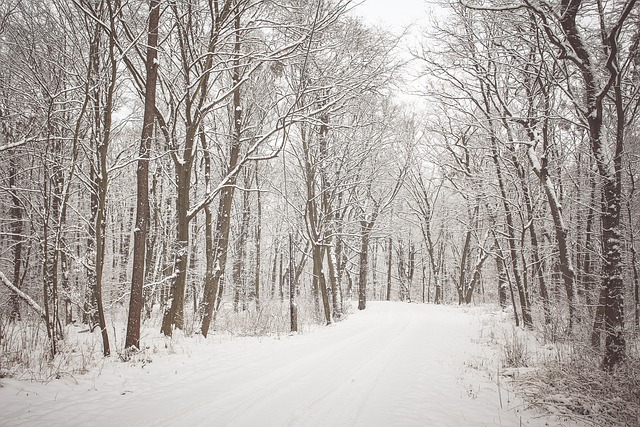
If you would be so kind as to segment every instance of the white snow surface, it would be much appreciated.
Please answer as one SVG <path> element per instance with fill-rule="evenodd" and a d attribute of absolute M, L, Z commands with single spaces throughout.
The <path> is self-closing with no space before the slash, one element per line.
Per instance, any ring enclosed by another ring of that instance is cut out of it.
<path fill-rule="evenodd" d="M 176 337 L 170 343 L 170 351 L 148 351 L 151 362 L 124 363 L 113 356 L 85 375 L 65 376 L 45 384 L 3 378 L 0 383 L 0 425 L 17 426 L 414 426 L 536 426 L 571 425 L 528 410 L 521 401 L 505 388 L 506 380 L 496 381 L 499 363 L 495 348 L 484 342 L 480 309 L 388 302 L 370 302 L 366 310 L 353 313 L 344 321 L 301 334 L 267 337 Z"/>

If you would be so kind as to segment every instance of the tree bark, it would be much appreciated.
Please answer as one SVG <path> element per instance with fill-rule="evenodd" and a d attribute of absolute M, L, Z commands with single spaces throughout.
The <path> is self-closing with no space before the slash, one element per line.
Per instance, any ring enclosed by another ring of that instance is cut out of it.
<path fill-rule="evenodd" d="M 610 76 L 602 89 L 599 85 L 599 80 L 595 73 L 593 58 L 587 50 L 579 31 L 576 19 L 583 0 L 562 0 L 561 7 L 560 24 L 568 42 L 580 63 L 579 69 L 584 84 L 585 108 L 581 110 L 588 127 L 591 147 L 602 182 L 602 192 L 601 221 L 602 225 L 603 269 L 602 287 L 605 304 L 604 310 L 605 350 L 602 364 L 604 369 L 610 371 L 626 358 L 626 343 L 623 331 L 624 327 L 624 316 L 621 242 L 622 244 L 621 217 L 622 173 L 622 159 L 625 121 L 622 95 L 620 85 L 620 70 L 618 64 L 618 36 L 622 25 L 635 6 L 636 0 L 627 2 L 608 36 L 603 39 L 607 56 L 605 67 Z M 614 154 L 610 156 L 602 134 L 604 108 L 603 101 L 613 86 L 614 92 L 616 133 Z M 613 158 L 613 166 L 606 161 L 609 157 Z"/>
<path fill-rule="evenodd" d="M 262 224 L 262 211 L 261 194 L 259 182 L 258 167 L 258 162 L 255 162 L 254 177 L 257 192 L 256 196 L 257 198 L 256 213 L 255 238 L 255 267 L 254 290 L 254 297 L 257 312 L 260 308 L 261 289 L 261 246 Z"/>
<path fill-rule="evenodd" d="M 21 290 L 10 281 L 4 274 L 5 273 L 0 272 L 0 281 L 10 290 L 21 299 L 27 303 L 33 310 L 37 312 L 40 317 L 47 323 L 49 322 L 47 313 L 45 309 L 44 309 L 28 295 Z"/>
<path fill-rule="evenodd" d="M 512 269 L 514 279 L 519 298 L 523 322 L 525 326 L 529 327 L 533 326 L 528 295 L 522 284 L 522 280 L 520 274 L 516 244 L 515 230 L 513 218 L 510 206 L 508 201 L 497 149 L 495 137 L 491 136 L 492 144 L 491 148 L 492 157 L 496 170 L 497 179 L 505 215 L 509 249 Z"/>
<path fill-rule="evenodd" d="M 366 307 L 367 299 L 367 285 L 368 263 L 369 241 L 371 231 L 375 222 L 375 218 L 369 220 L 365 219 L 360 219 L 360 242 L 359 265 L 358 299 L 358 309 L 363 311 Z M 387 294 L 389 295 L 389 290 Z"/>
<path fill-rule="evenodd" d="M 575 272 L 569 250 L 569 246 L 567 240 L 568 232 L 568 228 L 565 223 L 561 205 L 554 186 L 550 179 L 546 162 L 546 158 L 541 164 L 533 148 L 538 144 L 539 138 L 534 129 L 527 125 L 527 132 L 532 145 L 527 149 L 527 153 L 532 169 L 542 184 L 553 219 L 559 256 L 560 266 L 562 276 L 569 307 L 569 329 L 571 332 L 576 315 L 575 297 Z M 544 307 L 545 311 L 545 321 L 549 320 L 548 307 Z M 543 135 L 543 147 L 547 147 L 546 136 Z M 541 296 L 545 297 L 541 291 Z"/>
<path fill-rule="evenodd" d="M 20 281 L 22 262 L 23 230 L 22 208 L 20 200 L 18 196 L 16 184 L 17 166 L 15 154 L 10 156 L 9 163 L 9 188 L 11 195 L 11 204 L 10 211 L 13 252 L 13 261 L 14 265 L 13 272 L 13 283 L 16 288 L 20 289 Z M 10 305 L 10 321 L 16 321 L 21 319 L 19 296 L 17 293 L 12 293 Z"/>
<path fill-rule="evenodd" d="M 296 283 L 294 270 L 295 270 L 294 262 L 293 249 L 293 241 L 291 233 L 289 235 L 289 270 L 289 295 L 290 317 L 290 332 L 298 332 L 298 317 L 296 299 Z"/>
<path fill-rule="evenodd" d="M 157 51 L 158 43 L 158 27 L 160 12 L 160 0 L 150 0 L 146 58 L 145 62 L 146 74 L 144 112 L 141 138 L 136 176 L 137 177 L 136 216 L 134 235 L 133 266 L 129 310 L 125 348 L 133 348 L 140 349 L 140 326 L 143 298 L 143 286 L 145 274 L 145 260 L 147 229 L 149 218 L 149 188 L 148 184 L 149 172 L 149 161 L 153 138 L 156 96 L 156 85 L 158 73 Z"/>
<path fill-rule="evenodd" d="M 222 278 L 225 272 L 228 252 L 232 203 L 235 189 L 236 175 L 229 176 L 228 185 L 220 191 L 214 242 L 215 259 L 211 267 L 215 270 L 206 272 L 212 277 L 205 283 L 203 307 L 204 316 L 202 321 L 201 330 L 202 336 L 207 337 L 217 299 Z M 226 175 L 231 174 L 238 164 L 241 144 L 242 118 L 242 111 L 240 85 L 241 74 L 240 63 L 240 11 L 236 10 L 235 25 L 236 30 L 234 48 L 233 73 L 232 81 L 234 89 L 233 94 L 233 133 Z"/>
<path fill-rule="evenodd" d="M 386 300 L 389 301 L 391 300 L 392 280 L 392 249 L 393 251 L 392 238 L 390 237 L 388 238 L 387 251 L 388 256 L 387 259 L 387 269 L 386 292 Z"/>
<path fill-rule="evenodd" d="M 246 262 L 246 249 L 249 230 L 250 214 L 250 194 L 248 190 L 242 191 L 242 207 L 241 212 L 240 229 L 235 244 L 235 257 L 232 270 L 232 278 L 234 289 L 234 309 L 237 313 L 240 308 L 240 304 L 242 304 L 242 310 L 246 310 L 246 300 L 247 296 L 246 283 L 246 279 L 244 276 L 244 266 Z M 245 189 L 249 188 L 251 184 L 251 177 L 249 169 L 245 169 L 244 183 Z"/>

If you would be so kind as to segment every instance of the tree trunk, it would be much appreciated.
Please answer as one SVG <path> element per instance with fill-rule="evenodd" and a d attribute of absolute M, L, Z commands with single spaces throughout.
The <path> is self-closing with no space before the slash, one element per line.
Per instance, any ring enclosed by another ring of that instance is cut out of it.
<path fill-rule="evenodd" d="M 229 177 L 227 185 L 220 191 L 215 231 L 214 246 L 215 260 L 211 266 L 214 270 L 206 272 L 212 277 L 205 283 L 203 309 L 204 315 L 201 327 L 201 332 L 205 338 L 208 333 L 217 301 L 221 296 L 222 278 L 225 272 L 228 253 L 231 215 L 231 211 L 236 181 L 236 174 L 231 175 L 238 164 L 241 144 L 242 120 L 242 110 L 240 84 L 241 77 L 240 58 L 240 10 L 235 10 L 235 34 L 232 84 L 234 88 L 232 101 L 233 133 L 226 173 Z"/>
<path fill-rule="evenodd" d="M 341 292 L 339 282 L 337 276 L 336 259 L 336 255 L 334 246 L 330 245 L 327 249 L 327 259 L 331 289 L 331 295 L 333 314 L 335 319 L 340 319 L 342 315 Z"/>
<path fill-rule="evenodd" d="M 47 334 L 50 341 L 50 357 L 53 358 L 58 352 L 58 340 L 62 338 L 61 326 L 59 326 L 59 294 L 58 290 L 59 278 L 59 259 L 62 228 L 61 220 L 65 217 L 62 212 L 63 208 L 63 200 L 64 177 L 60 163 L 62 158 L 62 143 L 60 139 L 54 137 L 55 131 L 54 126 L 49 115 L 47 126 L 47 137 L 46 146 L 51 148 L 53 158 L 49 159 L 45 165 L 45 180 L 43 184 L 45 203 L 42 246 L 43 256 L 43 300 L 45 313 L 47 321 Z"/>
<path fill-rule="evenodd" d="M 277 242 L 278 241 L 274 240 L 273 247 L 273 261 L 271 271 L 271 275 L 270 280 L 271 282 L 270 297 L 274 297 L 276 293 L 276 285 L 279 281 L 278 268 L 278 252 L 279 254 Z"/>
<path fill-rule="evenodd" d="M 254 177 L 257 192 L 256 196 L 257 198 L 256 213 L 255 238 L 255 266 L 254 289 L 254 296 L 256 309 L 258 312 L 260 308 L 261 288 L 260 290 L 261 276 L 261 242 L 262 214 L 261 193 L 259 183 L 258 166 L 258 162 L 255 162 Z"/>
<path fill-rule="evenodd" d="M 246 249 L 249 230 L 250 214 L 250 192 L 246 190 L 242 193 L 242 205 L 240 227 L 239 234 L 235 242 L 235 257 L 232 272 L 232 278 L 234 289 L 234 310 L 238 312 L 240 303 L 242 302 L 243 311 L 246 306 L 246 279 L 244 276 L 244 265 L 246 262 Z M 248 189 L 251 185 L 251 175 L 249 170 L 245 168 L 244 185 L 245 189 Z"/>
<path fill-rule="evenodd" d="M 476 287 L 480 280 L 482 268 L 485 262 L 491 254 L 489 252 L 485 252 L 479 256 L 478 262 L 474 268 L 471 281 L 466 287 L 464 298 L 464 302 L 467 304 L 471 303 L 474 291 Z"/>
<path fill-rule="evenodd" d="M 136 219 L 134 233 L 133 266 L 129 310 L 125 348 L 133 348 L 140 349 L 140 325 L 143 300 L 143 286 L 145 274 L 145 259 L 147 228 L 149 220 L 149 192 L 148 183 L 150 154 L 154 129 L 156 90 L 156 84 L 158 72 L 157 50 L 158 42 L 158 26 L 160 11 L 160 0 L 150 0 L 146 61 L 145 59 L 146 72 L 145 97 L 142 131 L 139 153 L 137 172 Z"/>
<path fill-rule="evenodd" d="M 603 368 L 610 371 L 626 357 L 626 343 L 623 331 L 624 327 L 624 306 L 623 302 L 624 286 L 622 279 L 622 259 L 621 248 L 622 236 L 620 215 L 622 190 L 622 160 L 625 120 L 622 94 L 620 84 L 621 77 L 617 59 L 618 39 L 620 28 L 635 6 L 636 0 L 631 0 L 625 4 L 615 28 L 604 41 L 609 57 L 605 67 L 610 75 L 604 91 L 600 86 L 600 79 L 592 68 L 593 58 L 587 50 L 580 35 L 576 19 L 582 0 L 572 1 L 562 0 L 560 23 L 566 37 L 582 66 L 580 70 L 584 86 L 586 108 L 582 110 L 589 129 L 589 134 L 592 151 L 602 181 L 602 194 L 601 219 L 602 227 L 603 269 L 602 285 L 605 303 L 604 313 L 605 351 L 602 364 Z M 615 152 L 610 154 L 602 135 L 603 115 L 604 111 L 603 100 L 613 86 L 616 116 Z M 609 158 L 613 158 L 613 167 L 607 162 Z"/>
<path fill-rule="evenodd" d="M 495 166 L 503 207 L 505 214 L 507 232 L 509 249 L 511 260 L 512 271 L 518 294 L 522 315 L 523 322 L 525 326 L 530 327 L 533 325 L 528 296 L 526 290 L 523 286 L 519 266 L 516 245 L 515 228 L 513 218 L 506 191 L 501 169 L 497 148 L 497 143 L 492 135 L 492 158 Z"/>
<path fill-rule="evenodd" d="M 465 299 L 466 289 L 466 279 L 467 259 L 469 255 L 470 249 L 470 244 L 472 235 L 472 231 L 469 229 L 466 234 L 461 256 L 460 265 L 460 271 L 457 288 L 459 304 L 463 303 Z"/>
<path fill-rule="evenodd" d="M 184 329 L 184 306 L 189 255 L 190 221 L 188 214 L 190 203 L 192 168 L 193 162 L 192 147 L 194 143 L 193 136 L 187 135 L 182 159 L 174 161 L 176 172 L 176 180 L 177 190 L 175 218 L 176 222 L 176 239 L 173 254 L 174 260 L 173 279 L 170 287 L 168 305 L 165 309 L 161 332 L 167 336 L 171 336 L 173 326 L 179 329 Z"/>
<path fill-rule="evenodd" d="M 106 222 L 107 194 L 109 182 L 107 160 L 109 144 L 111 139 L 112 115 L 116 82 L 117 63 L 115 57 L 115 35 L 109 36 L 109 52 L 110 80 L 106 95 L 103 116 L 104 124 L 102 141 L 98 142 L 96 160 L 98 172 L 96 176 L 97 204 L 95 223 L 95 267 L 96 271 L 95 278 L 95 292 L 97 308 L 97 315 L 103 343 L 103 356 L 110 356 L 110 346 L 104 310 L 102 290 L 106 242 L 105 234 L 106 228 Z M 114 20 L 114 14 L 109 2 L 109 14 L 111 26 L 111 31 L 115 31 Z"/>
<path fill-rule="evenodd" d="M 498 274 L 498 291 L 499 303 L 502 309 L 505 309 L 507 306 L 507 292 L 508 284 L 504 267 L 501 255 L 495 256 L 496 263 L 496 267 Z"/>
<path fill-rule="evenodd" d="M 221 191 L 216 221 L 216 225 L 213 240 L 213 252 L 214 256 L 213 260 L 209 265 L 213 270 L 206 271 L 210 278 L 205 282 L 204 299 L 202 306 L 204 315 L 201 327 L 201 331 L 204 337 L 207 337 L 218 297 L 221 292 L 221 281 L 226 269 L 229 242 L 231 210 L 234 188 L 231 182 L 229 187 Z M 237 161 L 237 152 L 235 157 Z M 235 182 L 235 178 L 231 180 Z"/>
<path fill-rule="evenodd" d="M 289 237 L 289 295 L 290 317 L 290 332 L 298 332 L 298 320 L 296 298 L 296 283 L 294 270 L 295 270 L 294 262 L 293 247 L 293 242 L 292 235 L 290 232 Z"/>
<path fill-rule="evenodd" d="M 569 307 L 569 330 L 572 330 L 574 319 L 576 318 L 575 297 L 575 273 L 572 262 L 567 241 L 568 229 L 565 223 L 561 205 L 553 183 L 551 182 L 546 164 L 546 159 L 541 163 L 538 159 L 533 146 L 530 146 L 527 151 L 528 157 L 533 170 L 540 180 L 545 192 L 554 223 L 561 272 Z M 534 131 L 528 127 L 527 131 L 532 144 L 536 144 L 538 139 Z M 547 147 L 546 136 L 543 136 L 543 146 Z M 545 320 L 547 319 L 545 307 Z"/>
<path fill-rule="evenodd" d="M 279 268 L 279 281 L 278 279 L 279 287 L 279 291 L 280 301 L 284 303 L 284 275 L 283 270 L 284 266 L 283 265 L 283 255 L 284 254 L 280 253 Z"/>
<path fill-rule="evenodd" d="M 11 196 L 10 216 L 11 220 L 10 227 L 12 235 L 13 255 L 13 261 L 14 265 L 13 272 L 13 285 L 20 290 L 22 261 L 23 233 L 22 205 L 18 196 L 16 184 L 17 169 L 16 159 L 15 155 L 11 155 L 9 159 L 9 189 Z M 10 320 L 14 322 L 21 319 L 19 297 L 17 293 L 12 293 L 10 299 Z"/>
<path fill-rule="evenodd" d="M 367 284 L 368 262 L 369 241 L 371 229 L 372 229 L 374 220 L 369 221 L 369 220 L 364 219 L 360 221 L 360 243 L 359 266 L 358 298 L 358 309 L 363 311 L 366 307 L 367 297 Z M 389 290 L 390 286 L 388 285 L 388 290 L 387 295 L 388 297 L 390 292 Z"/>
<path fill-rule="evenodd" d="M 594 315 L 593 308 L 597 304 L 596 297 L 594 294 L 598 286 L 595 280 L 593 269 L 594 262 L 591 254 L 596 252 L 593 241 L 594 227 L 596 216 L 595 202 L 596 196 L 596 183 L 594 179 L 591 180 L 591 189 L 586 222 L 585 231 L 584 255 L 582 259 L 582 266 L 583 286 L 585 290 L 586 300 L 591 319 Z"/>
<path fill-rule="evenodd" d="M 388 238 L 387 253 L 388 254 L 387 261 L 387 273 L 386 300 L 389 301 L 391 300 L 392 276 L 392 249 L 393 251 L 392 238 L 390 237 Z"/>
<path fill-rule="evenodd" d="M 313 279 L 314 287 L 319 294 L 322 304 L 322 309 L 325 322 L 327 325 L 332 323 L 331 308 L 328 293 L 326 286 L 326 282 L 324 279 L 323 267 L 325 250 L 324 246 L 317 244 L 315 241 L 312 245 L 313 273 Z"/>

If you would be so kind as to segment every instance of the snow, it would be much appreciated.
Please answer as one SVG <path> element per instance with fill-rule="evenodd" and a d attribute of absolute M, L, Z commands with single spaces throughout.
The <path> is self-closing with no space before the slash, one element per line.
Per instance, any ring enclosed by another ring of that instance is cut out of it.
<path fill-rule="evenodd" d="M 366 310 L 353 313 L 345 321 L 301 334 L 264 337 L 234 337 L 223 335 L 184 337 L 176 333 L 172 340 L 156 334 L 143 338 L 149 348 L 132 364 L 111 356 L 85 375 L 67 376 L 43 384 L 10 379 L 0 379 L 0 425 L 21 426 L 89 425 L 206 426 L 537 426 L 569 425 L 525 409 L 523 402 L 506 388 L 507 378 L 496 380 L 499 364 L 496 349 L 486 342 L 486 323 L 480 319 L 486 312 L 479 309 L 389 302 L 370 302 Z"/>

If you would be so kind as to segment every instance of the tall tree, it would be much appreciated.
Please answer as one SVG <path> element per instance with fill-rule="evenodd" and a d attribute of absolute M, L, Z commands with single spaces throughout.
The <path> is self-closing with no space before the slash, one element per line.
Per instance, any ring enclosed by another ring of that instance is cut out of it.
<path fill-rule="evenodd" d="M 622 276 L 623 264 L 621 249 L 623 238 L 621 227 L 622 167 L 625 131 L 625 107 L 621 89 L 623 69 L 620 65 L 623 53 L 620 35 L 636 4 L 636 0 L 628 0 L 619 8 L 607 12 L 614 14 L 609 18 L 610 28 L 606 26 L 605 12 L 603 4 L 598 2 L 598 12 L 600 20 L 600 50 L 605 54 L 601 60 L 596 52 L 591 51 L 579 22 L 585 12 L 582 0 L 561 0 L 559 15 L 546 3 L 525 3 L 537 16 L 547 38 L 559 51 L 558 60 L 570 67 L 575 67 L 582 82 L 582 98 L 573 100 L 582 119 L 587 126 L 591 148 L 602 183 L 602 200 L 601 211 L 603 258 L 602 293 L 604 301 L 604 318 L 605 348 L 602 366 L 610 371 L 626 357 L 626 343 L 624 335 L 624 289 Z M 605 128 L 608 118 L 613 124 L 614 144 L 610 147 L 605 136 Z M 605 101 L 608 96 L 612 97 L 614 105 L 611 110 L 605 107 Z M 605 79 L 599 78 L 601 72 Z"/>
<path fill-rule="evenodd" d="M 154 127 L 156 107 L 156 87 L 158 72 L 158 29 L 160 14 L 160 0 L 150 0 L 148 18 L 147 46 L 145 64 L 146 69 L 144 99 L 144 113 L 137 171 L 136 224 L 134 232 L 133 268 L 126 340 L 124 348 L 140 348 L 140 324 L 143 305 L 143 287 L 145 275 L 145 260 L 147 229 L 149 221 L 149 161 L 154 133 Z"/>

